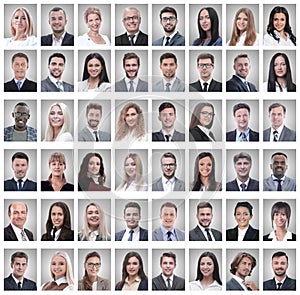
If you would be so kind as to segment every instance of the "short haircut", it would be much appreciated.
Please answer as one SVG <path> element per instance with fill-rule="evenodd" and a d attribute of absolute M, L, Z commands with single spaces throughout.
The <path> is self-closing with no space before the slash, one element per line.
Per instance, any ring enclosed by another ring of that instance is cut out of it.
<path fill-rule="evenodd" d="M 174 159 L 176 165 L 176 158 L 174 154 L 170 152 L 168 152 L 164 153 L 161 157 L 161 162 L 162 164 L 162 159 L 165 158 L 170 158 Z"/>
<path fill-rule="evenodd" d="M 234 160 L 234 164 L 240 159 L 246 158 L 250 163 L 252 166 L 252 159 L 250 155 L 248 153 L 244 152 L 240 152 L 239 154 L 234 155 L 233 162 Z"/>
<path fill-rule="evenodd" d="M 237 59 L 242 58 L 247 58 L 249 61 L 250 62 L 249 56 L 246 54 L 245 53 L 237 55 L 234 59 L 234 65 L 237 61 Z"/>
<path fill-rule="evenodd" d="M 65 59 L 65 57 L 62 53 L 56 52 L 51 55 L 50 56 L 48 60 L 48 65 L 50 65 L 52 58 L 56 57 L 58 58 L 62 58 L 65 64 L 66 57 Z"/>
<path fill-rule="evenodd" d="M 176 10 L 172 7 L 164 7 L 160 12 L 160 19 L 162 18 L 162 14 L 165 13 L 170 13 L 174 14 L 177 19 L 177 14 Z"/>
<path fill-rule="evenodd" d="M 173 109 L 175 114 L 176 114 L 176 109 L 174 105 L 172 103 L 168 102 L 162 102 L 164 103 L 160 104 L 159 109 L 159 113 L 165 109 L 167 108 L 171 108 Z"/>
<path fill-rule="evenodd" d="M 141 215 L 141 209 L 140 205 L 136 202 L 129 202 L 125 205 L 124 210 L 124 214 L 125 216 L 125 212 L 127 208 L 137 208 L 139 212 L 139 215 Z"/>
<path fill-rule="evenodd" d="M 270 113 L 273 108 L 275 108 L 282 107 L 285 115 L 286 111 L 286 107 L 280 103 L 274 103 L 270 105 L 268 109 L 269 113 Z"/>
<path fill-rule="evenodd" d="M 25 252 L 19 251 L 16 252 L 11 255 L 11 264 L 13 264 L 15 260 L 15 258 L 25 258 L 26 260 L 26 264 L 28 261 L 28 256 Z"/>
<path fill-rule="evenodd" d="M 273 259 L 273 258 L 278 257 L 280 257 L 285 256 L 288 263 L 288 257 L 286 253 L 282 251 L 277 251 L 279 252 L 275 252 L 272 256 L 272 261 Z"/>
<path fill-rule="evenodd" d="M 237 208 L 242 207 L 246 207 L 248 209 L 251 216 L 254 214 L 252 212 L 253 208 L 253 207 L 249 202 L 245 201 L 241 201 L 243 202 L 238 202 L 235 207 L 234 211 L 234 215 L 236 215 L 236 212 Z"/>
<path fill-rule="evenodd" d="M 25 159 L 28 165 L 29 161 L 29 158 L 25 153 L 21 152 L 15 152 L 17 153 L 13 154 L 12 159 L 12 163 L 14 160 L 15 159 Z"/>
<path fill-rule="evenodd" d="M 274 152 L 276 153 L 272 154 L 271 158 L 272 160 L 274 156 L 283 156 L 287 159 L 288 158 L 286 154 L 282 152 Z"/>
<path fill-rule="evenodd" d="M 16 201 L 10 204 L 9 205 L 8 210 L 8 214 L 10 214 L 11 208 L 13 205 L 14 204 L 19 201 Z M 28 212 L 28 208 L 26 203 L 23 203 L 25 205 L 26 209 L 26 214 Z M 23 202 L 19 202 L 21 203 Z"/>
<path fill-rule="evenodd" d="M 161 255 L 160 260 L 160 264 L 161 266 L 164 257 L 169 257 L 173 258 L 175 265 L 176 263 L 176 254 L 170 251 L 171 252 L 165 252 Z"/>
<path fill-rule="evenodd" d="M 12 56 L 11 63 L 13 64 L 16 57 L 22 58 L 26 58 L 25 59 L 28 65 L 29 61 L 29 59 L 27 55 L 25 53 L 19 52 L 17 53 L 16 53 Z"/>
<path fill-rule="evenodd" d="M 198 64 L 200 59 L 211 59 L 212 64 L 214 64 L 214 56 L 212 54 L 208 53 L 202 53 L 198 55 L 197 60 L 197 64 Z"/>
<path fill-rule="evenodd" d="M 167 52 L 163 54 L 160 56 L 160 63 L 161 65 L 164 59 L 168 59 L 170 58 L 174 59 L 175 64 L 177 64 L 177 57 L 175 56 L 176 55 L 170 52 Z"/>
<path fill-rule="evenodd" d="M 29 106 L 24 102 L 18 102 L 14 107 L 14 112 L 15 110 L 18 106 L 24 107 L 27 107 L 29 110 Z"/>
<path fill-rule="evenodd" d="M 54 12 L 63 11 L 64 16 L 66 19 L 66 13 L 64 9 L 60 7 L 53 7 L 49 12 L 49 19 L 50 17 L 51 12 Z"/>
<path fill-rule="evenodd" d="M 93 109 L 100 110 L 101 116 L 102 114 L 102 107 L 101 105 L 97 103 L 91 103 L 93 102 L 89 103 L 86 107 L 86 116 L 87 116 L 90 110 Z"/>
<path fill-rule="evenodd" d="M 123 57 L 123 67 L 125 67 L 126 60 L 132 59 L 136 59 L 139 66 L 140 64 L 140 59 L 138 55 L 136 53 L 132 52 L 127 52 L 129 53 L 125 53 Z"/>
<path fill-rule="evenodd" d="M 250 273 L 249 271 L 249 276 L 250 276 L 252 271 L 256 265 L 256 261 L 255 257 L 250 254 L 251 253 L 243 252 L 239 252 L 234 258 L 232 262 L 231 263 L 230 268 L 230 272 L 235 275 L 236 273 L 237 268 L 243 258 L 245 257 L 249 258 L 252 262 L 252 267 Z"/>
<path fill-rule="evenodd" d="M 211 204 L 212 203 L 206 202 L 200 202 L 197 206 L 197 214 L 199 211 L 199 209 L 206 208 L 210 208 L 212 210 L 213 208 Z"/>
<path fill-rule="evenodd" d="M 161 214 L 164 207 L 167 207 L 174 208 L 177 215 L 177 207 L 174 203 L 170 202 L 166 202 L 162 204 L 160 208 L 160 214 Z"/>
<path fill-rule="evenodd" d="M 291 213 L 291 209 L 289 204 L 285 202 L 279 201 L 275 203 L 274 203 L 271 209 L 271 223 L 273 227 L 273 222 L 275 213 L 279 213 L 283 210 L 286 215 L 287 219 L 287 226 L 289 226 Z"/>
<path fill-rule="evenodd" d="M 250 106 L 248 104 L 244 103 L 239 103 L 233 106 L 233 115 L 235 116 L 236 111 L 240 109 L 244 109 L 244 108 L 248 110 L 248 111 L 250 115 Z"/>
<path fill-rule="evenodd" d="M 126 11 L 135 10 L 137 13 L 139 18 L 141 19 L 141 15 L 139 10 L 135 7 L 126 7 L 123 12 L 123 16 L 124 18 L 124 14 Z"/>

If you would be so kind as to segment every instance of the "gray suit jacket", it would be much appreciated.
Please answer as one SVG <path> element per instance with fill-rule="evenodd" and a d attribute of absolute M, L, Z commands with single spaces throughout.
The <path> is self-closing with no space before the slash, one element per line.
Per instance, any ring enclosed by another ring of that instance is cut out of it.
<path fill-rule="evenodd" d="M 178 32 L 177 32 L 170 41 L 168 46 L 185 46 L 185 40 L 184 36 L 183 36 Z M 164 36 L 160 38 L 154 41 L 153 41 L 152 45 L 155 46 L 163 46 Z"/>
<path fill-rule="evenodd" d="M 124 78 L 121 80 L 116 82 L 115 85 L 115 92 L 128 92 L 128 89 L 125 82 L 125 78 Z M 147 92 L 148 90 L 148 82 L 144 81 L 140 79 L 138 79 L 138 83 L 137 85 L 136 92 Z"/>
<path fill-rule="evenodd" d="M 163 234 L 160 228 L 158 228 L 154 230 L 152 234 L 152 241 L 164 241 L 163 236 Z M 175 229 L 175 233 L 177 237 L 178 242 L 179 241 L 184 241 L 185 239 L 185 234 L 184 232 L 180 230 L 175 228 L 174 231 Z"/>
<path fill-rule="evenodd" d="M 78 134 L 78 141 L 95 141 L 94 137 L 93 136 L 86 126 L 85 128 L 81 130 Z M 111 137 L 109 133 L 101 131 L 98 131 L 98 136 L 100 141 L 110 141 L 111 139 Z"/>
<path fill-rule="evenodd" d="M 284 183 L 282 185 L 282 191 L 296 191 L 296 183 L 295 179 L 290 178 L 286 176 L 285 179 Z M 274 182 L 272 178 L 272 176 L 269 177 L 263 180 L 263 190 L 266 191 L 276 191 L 276 187 Z"/>
<path fill-rule="evenodd" d="M 47 77 L 47 78 L 41 81 L 41 92 L 60 92 L 56 86 L 52 83 L 49 77 Z M 68 83 L 63 81 L 64 92 L 74 92 L 74 86 Z"/>
<path fill-rule="evenodd" d="M 284 126 L 279 138 L 278 141 L 296 141 L 296 133 L 295 131 L 290 129 L 285 126 Z M 270 138 L 271 128 L 269 128 L 263 131 L 263 141 L 270 141 Z"/>
<path fill-rule="evenodd" d="M 226 290 L 229 291 L 231 290 L 236 291 L 245 291 L 239 283 L 233 278 L 230 279 L 230 280 L 226 282 Z"/>
<path fill-rule="evenodd" d="M 200 226 L 197 226 L 189 232 L 189 240 L 192 241 L 207 241 L 207 240 L 203 233 L 199 227 Z M 222 241 L 222 233 L 219 231 L 215 229 L 211 229 L 211 231 L 216 241 Z"/>
<path fill-rule="evenodd" d="M 176 78 L 172 86 L 170 91 L 173 92 L 184 92 L 185 90 L 185 83 L 183 81 L 176 77 Z M 152 91 L 155 92 L 165 92 L 165 90 L 163 80 L 161 80 L 153 84 Z"/>
<path fill-rule="evenodd" d="M 154 183 L 152 185 L 152 191 L 164 191 L 163 187 L 162 178 L 163 177 L 161 177 L 154 181 Z M 185 191 L 185 183 L 181 180 L 175 177 L 175 182 L 173 191 Z"/>
<path fill-rule="evenodd" d="M 152 281 L 152 290 L 159 290 L 168 291 L 167 287 L 164 280 L 162 276 L 162 274 L 161 274 L 158 276 L 153 278 Z M 185 290 L 185 280 L 182 278 L 175 275 L 174 274 L 173 281 L 173 285 L 172 283 L 171 291 L 178 290 Z"/>

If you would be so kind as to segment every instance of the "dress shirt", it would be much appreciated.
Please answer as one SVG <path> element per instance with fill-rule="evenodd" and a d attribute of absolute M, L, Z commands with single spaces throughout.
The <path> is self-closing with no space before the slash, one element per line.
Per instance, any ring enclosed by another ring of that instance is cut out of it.
<path fill-rule="evenodd" d="M 166 177 L 162 176 L 162 180 L 163 186 L 164 191 L 173 191 L 174 189 L 175 181 L 175 177 L 170 178 L 172 179 L 167 179 Z"/>
<path fill-rule="evenodd" d="M 278 136 L 277 137 L 279 141 L 279 139 L 281 134 L 284 127 L 283 123 L 278 129 L 273 129 L 275 128 L 271 127 L 270 136 L 270 142 L 273 142 L 274 136 L 273 132 L 276 131 L 278 132 Z"/>
<path fill-rule="evenodd" d="M 245 131 L 241 131 L 237 129 L 236 130 L 236 142 L 242 142 L 243 140 L 242 141 L 242 137 L 241 133 L 244 133 L 246 137 L 248 143 L 249 141 L 249 136 L 250 130 L 249 128 Z"/>
<path fill-rule="evenodd" d="M 96 131 L 97 132 L 99 141 L 101 141 L 100 137 L 99 136 L 99 131 L 98 133 L 99 129 L 93 130 L 95 129 L 92 129 L 88 126 L 86 126 L 88 130 L 92 135 L 94 139 L 94 141 L 96 141 L 96 137 L 94 132 Z"/>
<path fill-rule="evenodd" d="M 168 81 L 167 81 L 163 78 L 164 91 L 166 91 L 167 87 L 166 84 L 169 83 L 169 85 L 170 91 L 176 79 L 176 78 L 175 76 L 172 80 Z"/>
<path fill-rule="evenodd" d="M 162 277 L 165 283 L 166 287 L 168 287 L 168 283 L 167 279 L 169 279 L 171 288 L 172 288 L 174 279 L 174 274 L 173 274 L 169 277 L 165 276 L 162 272 Z"/>
<path fill-rule="evenodd" d="M 54 239 L 56 242 L 59 237 L 61 230 L 61 228 L 55 231 L 55 237 Z M 51 236 L 53 237 L 54 227 L 51 232 Z"/>
<path fill-rule="evenodd" d="M 245 291 L 249 291 L 244 283 L 244 280 L 241 278 L 235 275 L 233 275 L 233 277 L 241 286 L 244 290 Z"/>
<path fill-rule="evenodd" d="M 245 190 L 247 190 L 250 179 L 249 177 L 246 182 L 241 182 L 237 177 L 236 179 L 237 183 L 240 191 L 242 191 L 241 184 L 244 183 L 246 185 Z"/>
<path fill-rule="evenodd" d="M 13 224 L 11 222 L 11 225 L 17 237 L 18 241 L 23 241 L 21 232 L 23 231 L 23 232 L 25 236 L 27 241 L 29 241 L 29 240 L 24 230 L 24 229 L 25 228 L 21 229 Z"/>
<path fill-rule="evenodd" d="M 62 42 L 65 36 L 66 32 L 65 31 L 59 39 L 57 39 L 53 33 L 52 38 L 52 46 L 61 46 L 62 44 Z"/>
<path fill-rule="evenodd" d="M 208 237 L 206 229 L 208 229 L 204 227 L 199 224 L 198 225 L 198 226 L 207 240 L 207 241 L 209 240 Z M 215 241 L 214 235 L 213 234 L 210 228 L 208 228 L 213 242 L 214 241 Z"/>
<path fill-rule="evenodd" d="M 204 90 L 204 83 L 205 83 L 209 84 L 207 86 L 207 92 L 208 90 L 212 80 L 212 78 L 207 81 L 205 81 L 200 78 L 199 77 L 199 81 L 201 85 L 202 90 Z"/>
<path fill-rule="evenodd" d="M 291 232 L 287 230 L 286 234 L 283 239 L 282 241 L 292 240 L 292 232 Z M 272 239 L 272 241 L 277 241 L 275 230 L 274 230 L 269 234 L 268 239 Z"/>
<path fill-rule="evenodd" d="M 161 225 L 160 228 L 163 234 L 163 239 L 164 241 L 168 241 L 168 234 L 166 234 L 170 231 L 172 233 L 170 237 L 172 240 L 173 241 L 178 241 L 175 231 L 175 229 L 174 228 L 170 230 L 168 230 Z"/>
<path fill-rule="evenodd" d="M 138 275 L 132 283 L 129 283 L 128 278 L 127 276 L 125 279 L 125 281 L 123 286 L 122 291 L 137 291 L 140 283 L 141 281 L 141 279 Z"/>
<path fill-rule="evenodd" d="M 161 132 L 163 135 L 166 142 L 166 138 L 165 135 L 168 135 L 169 137 L 169 141 L 172 141 L 173 136 L 175 129 L 171 129 L 173 130 L 168 133 L 165 133 L 167 132 L 163 129 L 161 129 Z"/>
<path fill-rule="evenodd" d="M 133 38 L 132 39 L 133 44 L 135 44 L 137 40 L 139 34 L 139 30 L 137 33 L 135 33 Z M 127 36 L 130 43 L 131 38 L 130 35 L 132 34 L 127 33 Z"/>
<path fill-rule="evenodd" d="M 238 226 L 238 241 L 243 241 L 245 235 L 247 231 L 249 226 L 248 227 L 244 229 L 240 229 Z"/>
<path fill-rule="evenodd" d="M 21 80 L 17 80 L 15 77 L 14 80 L 17 86 L 18 84 L 17 85 L 18 81 L 20 84 L 19 88 L 18 86 L 19 90 L 21 89 L 23 84 L 26 79 L 27 78 L 25 78 Z"/>
<path fill-rule="evenodd" d="M 63 85 L 63 81 L 62 80 L 58 80 L 51 75 L 49 75 L 49 78 L 51 82 L 56 86 L 54 87 L 60 88 L 63 92 L 64 90 Z M 61 84 L 61 87 L 58 87 L 57 81 L 58 82 L 62 83 Z"/>
<path fill-rule="evenodd" d="M 99 234 L 98 230 L 94 231 L 89 231 L 89 239 L 87 240 L 92 241 L 96 241 L 96 239 Z"/>
<path fill-rule="evenodd" d="M 21 284 L 21 290 L 23 286 L 23 280 L 24 280 L 23 276 L 21 280 L 19 280 L 16 278 L 15 277 L 13 273 L 12 272 L 12 277 L 14 280 L 17 286 L 18 286 L 19 281 Z"/>
<path fill-rule="evenodd" d="M 274 30 L 274 32 L 277 38 L 279 38 L 279 40 L 275 40 L 272 35 L 266 34 L 265 34 L 263 38 L 264 40 L 264 45 L 267 46 L 295 46 L 295 45 L 291 40 L 289 35 L 286 31 L 285 34 L 287 38 L 285 41 L 285 39 L 281 37 L 280 33 L 276 30 Z"/>
<path fill-rule="evenodd" d="M 27 179 L 27 177 L 25 177 L 21 179 L 22 181 L 22 186 L 24 186 L 24 184 Z M 19 179 L 14 176 L 14 179 L 17 185 L 18 188 L 18 183 Z"/>
<path fill-rule="evenodd" d="M 281 185 L 282 188 L 284 185 L 285 179 L 285 175 L 279 180 L 280 179 L 276 178 L 273 174 L 271 176 L 275 185 L 276 189 L 276 191 L 277 191 L 279 183 L 280 180 Z"/>
<path fill-rule="evenodd" d="M 134 92 L 136 92 L 137 87 L 139 79 L 138 77 L 135 77 L 133 80 L 126 77 L 125 78 L 125 82 L 127 89 L 128 93 L 129 91 L 130 85 L 130 81 L 133 81 L 132 85 L 133 85 Z"/>
<path fill-rule="evenodd" d="M 122 241 L 128 241 L 128 240 L 130 236 L 130 231 L 133 230 L 132 241 L 139 241 L 140 233 L 140 228 L 139 226 L 133 229 L 131 229 L 127 227 L 126 228 L 125 232 L 123 236 Z"/>
<path fill-rule="evenodd" d="M 207 135 L 212 142 L 215 142 L 215 140 L 211 137 L 209 133 L 211 132 L 209 129 L 203 126 L 199 125 L 197 125 L 198 127 L 199 128 Z"/>
<path fill-rule="evenodd" d="M 177 33 L 177 31 L 168 36 L 164 36 L 163 45 L 164 46 L 165 46 L 167 41 L 167 37 L 169 37 L 168 41 L 169 40 L 168 44 L 169 43 L 170 43 L 172 39 Z"/>
<path fill-rule="evenodd" d="M 276 281 L 276 285 L 278 288 L 278 283 L 281 283 L 281 288 L 282 286 L 283 285 L 286 278 L 286 275 L 281 281 L 277 280 L 274 276 L 275 283 Z"/>

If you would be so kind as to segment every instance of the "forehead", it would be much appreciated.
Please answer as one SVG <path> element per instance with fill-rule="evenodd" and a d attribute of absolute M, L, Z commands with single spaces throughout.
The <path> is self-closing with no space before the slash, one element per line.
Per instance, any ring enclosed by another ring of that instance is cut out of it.
<path fill-rule="evenodd" d="M 101 114 L 100 110 L 99 109 L 91 108 L 90 110 L 89 108 L 88 114 L 93 113 L 97 113 Z"/>
<path fill-rule="evenodd" d="M 52 261 L 61 262 L 65 263 L 65 261 L 64 257 L 63 257 L 59 255 L 56 255 L 52 257 Z"/>
<path fill-rule="evenodd" d="M 172 12 L 163 12 L 162 14 L 162 18 L 163 17 L 175 16 L 176 15 Z"/>
<path fill-rule="evenodd" d="M 125 59 L 125 65 L 128 64 L 138 64 L 138 62 L 137 58 L 128 58 L 130 59 Z"/>
<path fill-rule="evenodd" d="M 27 164 L 27 160 L 25 159 L 19 158 L 15 158 L 13 161 L 14 165 L 15 163 L 22 164 Z"/>
<path fill-rule="evenodd" d="M 170 213 L 176 214 L 176 212 L 175 208 L 171 207 L 164 206 L 162 209 L 162 213 L 164 214 L 165 213 L 172 214 Z"/>
<path fill-rule="evenodd" d="M 240 64 L 249 64 L 250 63 L 249 58 L 245 57 L 239 57 L 238 59 L 237 57 L 235 64 L 239 65 Z"/>
<path fill-rule="evenodd" d="M 170 157 L 163 157 L 161 161 L 163 162 L 161 163 L 167 163 L 165 162 L 170 163 L 175 163 L 175 159 L 174 159 Z"/>
<path fill-rule="evenodd" d="M 250 163 L 250 161 L 246 158 L 240 158 L 235 162 L 238 163 Z"/>
<path fill-rule="evenodd" d="M 131 16 L 138 15 L 138 11 L 136 9 L 132 8 L 133 9 L 126 9 L 123 14 L 124 17 L 129 16 Z"/>
<path fill-rule="evenodd" d="M 209 15 L 208 11 L 205 9 L 204 9 L 200 12 L 200 16 L 204 16 Z"/>
<path fill-rule="evenodd" d="M 286 256 L 282 255 L 284 256 L 279 256 L 273 257 L 272 262 L 287 262 L 287 260 Z"/>
<path fill-rule="evenodd" d="M 206 213 L 212 213 L 212 212 L 211 208 L 206 207 L 204 208 L 199 208 L 198 212 L 199 214 Z"/>
<path fill-rule="evenodd" d="M 236 213 L 237 211 L 242 212 L 249 212 L 249 209 L 248 208 L 243 206 L 240 206 L 236 208 Z"/>
<path fill-rule="evenodd" d="M 277 161 L 281 162 L 285 161 L 284 162 L 286 161 L 286 157 L 283 155 L 276 155 L 272 158 L 273 162 Z"/>
<path fill-rule="evenodd" d="M 211 62 L 211 58 L 199 58 L 199 63 L 210 63 Z"/>
<path fill-rule="evenodd" d="M 271 113 L 283 113 L 284 111 L 282 106 L 280 106 L 278 107 L 272 108 L 270 112 Z"/>
<path fill-rule="evenodd" d="M 285 60 L 283 56 L 281 55 L 280 55 L 275 58 L 275 62 L 284 62 Z"/>
<path fill-rule="evenodd" d="M 61 111 L 61 107 L 57 105 L 55 105 L 51 107 L 51 111 Z"/>
<path fill-rule="evenodd" d="M 14 263 L 23 263 L 21 264 L 26 263 L 27 263 L 27 261 L 25 257 L 21 258 L 22 257 L 15 257 L 14 259 Z"/>
<path fill-rule="evenodd" d="M 55 63 L 64 64 L 64 62 L 63 58 L 59 57 L 52 57 L 51 59 L 51 63 Z"/>
<path fill-rule="evenodd" d="M 51 11 L 50 15 L 50 19 L 52 17 L 61 17 L 65 18 L 65 15 L 63 11 L 61 10 L 57 10 L 59 11 Z"/>
<path fill-rule="evenodd" d="M 15 12 L 14 16 L 15 15 L 18 15 L 25 16 L 25 14 L 23 10 L 19 9 Z"/>
<path fill-rule="evenodd" d="M 25 57 L 17 57 L 19 56 L 15 57 L 13 63 L 23 63 L 27 64 L 27 61 Z"/>
<path fill-rule="evenodd" d="M 173 58 L 165 58 L 162 60 L 162 64 L 175 64 L 175 59 Z"/>
<path fill-rule="evenodd" d="M 241 108 L 235 111 L 235 116 L 238 115 L 245 114 L 249 114 L 249 113 L 248 109 L 244 108 Z"/>
<path fill-rule="evenodd" d="M 286 17 L 284 13 L 275 13 L 274 15 L 274 19 L 277 18 L 284 18 L 285 20 Z"/>
<path fill-rule="evenodd" d="M 61 207 L 57 206 L 53 206 L 51 212 L 54 211 L 59 212 L 63 212 L 63 209 Z"/>
<path fill-rule="evenodd" d="M 174 113 L 174 109 L 172 108 L 167 108 L 163 109 L 160 113 Z"/>
<path fill-rule="evenodd" d="M 22 210 L 26 211 L 26 207 L 24 203 L 15 203 L 11 206 L 11 210 Z"/>
<path fill-rule="evenodd" d="M 139 259 L 137 257 L 133 256 L 134 257 L 130 257 L 128 260 L 129 263 L 139 263 Z"/>
<path fill-rule="evenodd" d="M 125 214 L 130 213 L 139 213 L 139 209 L 135 207 L 127 207 L 125 210 Z"/>
<path fill-rule="evenodd" d="M 15 111 L 20 112 L 29 112 L 29 108 L 26 106 L 19 106 L 21 105 L 15 107 Z"/>
<path fill-rule="evenodd" d="M 130 107 L 127 111 L 126 113 L 128 114 L 129 113 L 137 113 L 136 109 L 134 107 Z"/>
<path fill-rule="evenodd" d="M 87 211 L 97 211 L 98 209 L 95 205 L 91 205 L 87 207 Z"/>
<path fill-rule="evenodd" d="M 211 106 L 204 106 L 201 110 L 201 111 L 205 111 L 210 112 L 213 110 Z"/>
<path fill-rule="evenodd" d="M 210 162 L 211 164 L 212 161 L 210 157 L 208 156 L 205 157 L 200 159 L 199 158 L 199 163 L 202 162 Z"/>
<path fill-rule="evenodd" d="M 240 262 L 240 264 L 244 262 L 249 263 L 253 264 L 252 263 L 252 260 L 248 257 L 243 257 Z"/>
<path fill-rule="evenodd" d="M 100 262 L 100 258 L 96 256 L 91 256 L 93 257 L 89 257 L 86 262 L 88 263 L 91 262 L 97 262 L 95 261 Z"/>
<path fill-rule="evenodd" d="M 175 261 L 173 257 L 171 257 L 163 256 L 162 261 L 162 263 L 167 262 L 173 262 L 174 264 Z"/>

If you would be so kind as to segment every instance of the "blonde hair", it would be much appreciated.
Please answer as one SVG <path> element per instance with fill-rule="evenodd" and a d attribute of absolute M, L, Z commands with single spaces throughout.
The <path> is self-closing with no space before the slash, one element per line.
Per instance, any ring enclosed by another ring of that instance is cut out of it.
<path fill-rule="evenodd" d="M 51 154 L 48 161 L 48 163 L 49 167 L 51 163 L 57 161 L 60 163 L 63 163 L 65 166 L 66 168 L 66 162 L 64 154 L 59 152 L 55 152 Z M 67 183 L 66 178 L 64 172 L 62 176 L 62 177 L 64 184 Z M 50 183 L 51 184 L 52 177 L 52 173 L 51 173 L 48 178 L 48 180 Z"/>
<path fill-rule="evenodd" d="M 11 25 L 11 30 L 12 36 L 14 36 L 16 35 L 16 31 L 13 27 L 13 23 L 14 15 L 15 15 L 17 11 L 22 11 L 24 14 L 26 22 L 26 28 L 24 33 L 28 36 L 34 35 L 33 34 L 33 23 L 32 18 L 28 10 L 24 7 L 19 7 L 15 9 L 11 17 L 10 23 Z"/>
<path fill-rule="evenodd" d="M 102 20 L 102 18 L 100 9 L 96 7 L 88 7 L 84 12 L 84 17 L 86 24 L 88 21 L 88 16 L 91 14 L 95 14 L 99 16 L 101 22 Z"/>

